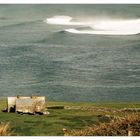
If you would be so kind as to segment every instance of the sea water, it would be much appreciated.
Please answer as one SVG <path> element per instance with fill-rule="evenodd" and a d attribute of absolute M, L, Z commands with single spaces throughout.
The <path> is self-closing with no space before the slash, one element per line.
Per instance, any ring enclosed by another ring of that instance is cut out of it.
<path fill-rule="evenodd" d="M 140 101 L 140 21 L 140 5 L 77 5 L 57 5 L 0 5 L 0 96 L 31 95 L 41 95 L 45 96 L 50 100 L 60 101 L 85 102 L 136 102 Z"/>

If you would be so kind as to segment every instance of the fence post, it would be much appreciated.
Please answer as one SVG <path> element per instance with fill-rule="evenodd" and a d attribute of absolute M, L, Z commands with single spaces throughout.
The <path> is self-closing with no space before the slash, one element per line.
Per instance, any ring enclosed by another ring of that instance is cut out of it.
<path fill-rule="evenodd" d="M 133 136 L 133 131 L 129 130 L 128 131 L 128 136 Z"/>
<path fill-rule="evenodd" d="M 133 132 L 130 126 L 130 124 L 128 124 L 128 136 L 133 136 Z"/>

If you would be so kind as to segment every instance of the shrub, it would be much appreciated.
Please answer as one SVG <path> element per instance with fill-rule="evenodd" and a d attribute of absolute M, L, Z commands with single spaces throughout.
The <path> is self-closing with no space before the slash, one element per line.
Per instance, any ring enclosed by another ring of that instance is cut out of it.
<path fill-rule="evenodd" d="M 5 123 L 1 123 L 0 126 L 0 136 L 8 136 L 12 135 L 10 124 L 9 122 Z"/>
<path fill-rule="evenodd" d="M 111 122 L 109 123 L 102 123 L 98 125 L 94 125 L 83 130 L 70 130 L 64 131 L 64 135 L 69 136 L 126 136 L 131 135 L 136 136 L 140 136 L 140 114 L 136 113 L 131 113 L 133 114 L 130 114 L 122 118 L 118 118 L 117 120 L 111 120 Z"/>

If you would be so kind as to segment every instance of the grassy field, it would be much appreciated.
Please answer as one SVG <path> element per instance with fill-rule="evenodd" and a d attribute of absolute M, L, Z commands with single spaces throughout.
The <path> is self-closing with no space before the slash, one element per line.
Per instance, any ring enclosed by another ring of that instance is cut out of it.
<path fill-rule="evenodd" d="M 106 112 L 98 110 L 94 110 L 70 109 L 51 109 L 49 110 L 50 114 L 48 115 L 37 115 L 39 114 L 33 115 L 23 114 L 23 115 L 15 113 L 9 113 L 1 112 L 0 110 L 0 122 L 10 122 L 12 131 L 16 134 L 14 135 L 23 136 L 59 136 L 64 135 L 62 130 L 63 128 L 70 129 L 83 129 L 94 124 L 98 124 L 100 121 L 98 117 L 100 115 L 107 113 L 107 114 L 116 115 L 123 115 L 121 112 L 119 113 Z M 49 102 L 51 101 L 47 102 L 47 106 L 62 105 L 66 107 L 86 107 L 90 108 L 90 107 L 118 109 L 125 108 L 140 108 L 140 103 L 97 103 L 99 104 L 93 103 L 76 103 L 56 102 Z M 0 109 L 4 108 L 6 105 L 6 100 L 2 99 L 0 99 Z"/>

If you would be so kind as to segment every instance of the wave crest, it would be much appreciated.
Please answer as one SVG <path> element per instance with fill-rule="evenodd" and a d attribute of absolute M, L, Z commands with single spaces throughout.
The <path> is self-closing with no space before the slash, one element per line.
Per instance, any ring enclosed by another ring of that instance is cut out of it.
<path fill-rule="evenodd" d="M 110 35 L 130 35 L 139 34 L 140 32 L 140 19 L 120 20 L 94 20 L 86 21 L 86 18 L 85 21 L 87 22 L 77 21 L 73 21 L 73 18 L 69 16 L 55 16 L 51 18 L 47 18 L 45 22 L 48 24 L 66 25 L 73 25 L 80 26 L 79 28 L 75 28 L 65 29 L 66 32 L 68 32 L 76 34 L 87 34 Z"/>

